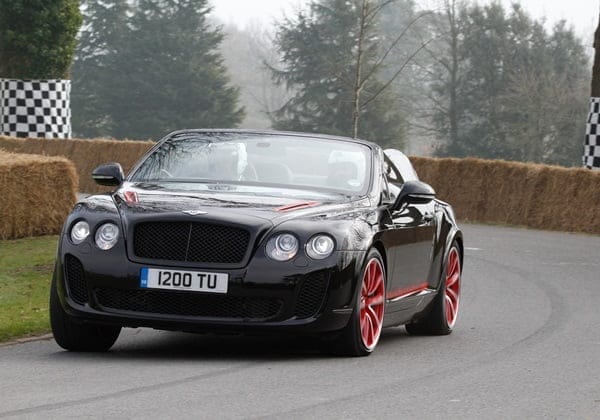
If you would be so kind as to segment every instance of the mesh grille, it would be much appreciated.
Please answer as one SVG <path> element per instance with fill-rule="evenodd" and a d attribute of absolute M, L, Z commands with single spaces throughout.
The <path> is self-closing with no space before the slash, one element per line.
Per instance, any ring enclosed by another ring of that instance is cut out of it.
<path fill-rule="evenodd" d="M 144 258 L 189 262 L 237 264 L 242 262 L 249 244 L 250 233 L 244 229 L 228 226 L 189 222 L 146 222 L 136 225 L 134 235 L 134 252 L 137 257 Z"/>
<path fill-rule="evenodd" d="M 73 301 L 79 304 L 83 304 L 87 302 L 88 298 L 87 291 L 87 287 L 84 274 L 84 270 L 81 262 L 75 257 L 71 255 L 65 255 L 65 264 L 64 269 L 69 295 Z"/>
<path fill-rule="evenodd" d="M 298 296 L 295 311 L 296 318 L 308 318 L 314 316 L 322 306 L 326 293 L 328 282 L 328 275 L 323 272 L 319 273 L 315 273 L 307 276 L 304 279 Z"/>
<path fill-rule="evenodd" d="M 263 320 L 271 318 L 278 314 L 282 306 L 282 300 L 267 298 L 250 298 L 230 296 L 209 295 L 185 292 L 173 292 L 150 290 L 127 290 L 102 288 L 94 290 L 98 303 L 105 308 L 157 314 L 206 317 Z"/>

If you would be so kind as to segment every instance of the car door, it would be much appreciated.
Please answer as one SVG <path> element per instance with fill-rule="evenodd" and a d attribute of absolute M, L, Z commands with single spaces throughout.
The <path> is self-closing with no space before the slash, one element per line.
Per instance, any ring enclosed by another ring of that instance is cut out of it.
<path fill-rule="evenodd" d="M 388 197 L 390 217 L 391 222 L 387 227 L 386 233 L 389 253 L 387 299 L 396 300 L 426 288 L 429 270 L 433 253 L 433 243 L 435 232 L 435 205 L 433 201 L 423 204 L 404 204 L 397 208 L 392 205 L 400 190 L 404 181 L 398 169 L 386 158 L 384 165 L 384 182 L 388 191 Z"/>

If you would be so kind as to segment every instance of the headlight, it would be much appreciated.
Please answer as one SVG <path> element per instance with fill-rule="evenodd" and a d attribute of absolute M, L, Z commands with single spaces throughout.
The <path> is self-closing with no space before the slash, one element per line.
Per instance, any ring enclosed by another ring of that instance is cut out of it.
<path fill-rule="evenodd" d="M 103 250 L 108 250 L 112 248 L 117 242 L 119 234 L 119 228 L 115 224 L 111 223 L 105 223 L 97 229 L 95 236 L 96 245 Z"/>
<path fill-rule="evenodd" d="M 267 242 L 266 249 L 267 255 L 271 258 L 278 261 L 287 261 L 293 258 L 297 253 L 299 245 L 298 240 L 293 234 L 285 233 L 273 237 Z"/>
<path fill-rule="evenodd" d="M 321 234 L 312 237 L 308 242 L 306 246 L 306 250 L 307 254 L 310 258 L 317 259 L 322 259 L 326 258 L 331 255 L 334 250 L 334 240 L 330 236 Z"/>
<path fill-rule="evenodd" d="M 90 232 L 89 224 L 84 221 L 79 221 L 72 227 L 70 235 L 71 241 L 75 244 L 80 244 L 89 236 Z"/>

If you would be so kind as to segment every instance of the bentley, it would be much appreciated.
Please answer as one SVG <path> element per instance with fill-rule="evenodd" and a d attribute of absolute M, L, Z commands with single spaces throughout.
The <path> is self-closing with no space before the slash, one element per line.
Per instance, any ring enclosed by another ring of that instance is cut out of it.
<path fill-rule="evenodd" d="M 420 180 L 408 158 L 398 150 L 386 149 L 368 141 L 313 134 L 235 130 L 186 130 L 171 133 L 156 144 L 126 176 L 118 163 L 103 164 L 93 171 L 94 181 L 113 190 L 81 199 L 69 215 L 62 230 L 50 292 L 51 329 L 57 344 L 70 351 L 108 351 L 124 327 L 148 327 L 156 329 L 205 333 L 278 334 L 303 335 L 316 338 L 335 354 L 364 357 L 376 348 L 383 328 L 403 325 L 410 334 L 446 335 L 455 328 L 459 310 L 464 240 L 450 205 L 436 198 L 433 188 Z"/>

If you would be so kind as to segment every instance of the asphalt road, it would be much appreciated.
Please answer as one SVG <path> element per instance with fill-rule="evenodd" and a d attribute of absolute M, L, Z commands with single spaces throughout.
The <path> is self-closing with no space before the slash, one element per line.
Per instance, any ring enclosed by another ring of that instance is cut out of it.
<path fill-rule="evenodd" d="M 51 339 L 0 347 L 0 418 L 295 418 L 566 418 L 600 418 L 600 237 L 472 225 L 464 226 L 467 248 L 461 313 L 454 334 L 444 337 L 411 337 L 401 327 L 386 331 L 375 353 L 367 358 L 338 358 L 322 356 L 300 340 L 205 336 L 147 330 L 125 330 L 110 353 L 97 355 L 63 352 Z"/>

